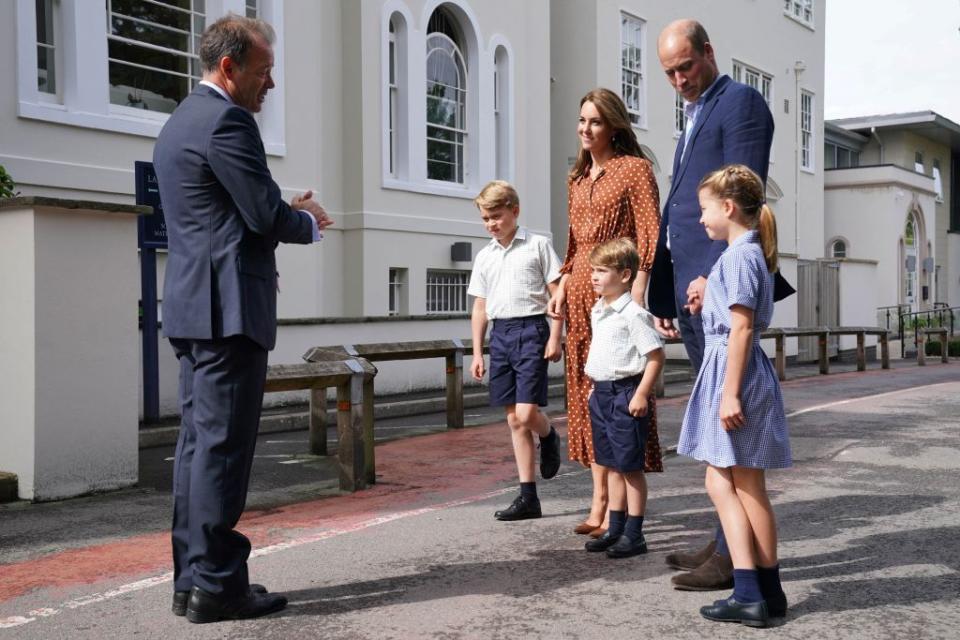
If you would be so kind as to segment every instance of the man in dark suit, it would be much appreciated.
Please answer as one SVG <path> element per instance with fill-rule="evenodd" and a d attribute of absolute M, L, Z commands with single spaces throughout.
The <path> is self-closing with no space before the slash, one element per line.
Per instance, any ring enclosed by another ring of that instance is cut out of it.
<path fill-rule="evenodd" d="M 649 283 L 649 305 L 659 331 L 667 337 L 681 337 L 694 370 L 698 371 L 703 359 L 705 341 L 700 314 L 707 278 L 714 264 L 727 245 L 726 241 L 711 241 L 699 220 L 701 215 L 697 190 L 700 180 L 708 173 L 730 163 L 746 164 L 765 181 L 774 129 L 772 115 L 763 97 L 752 88 L 719 74 L 713 48 L 703 27 L 697 21 L 686 19 L 673 22 L 661 32 L 658 43 L 658 55 L 667 78 L 684 100 L 686 127 L 676 147 L 670 190 L 664 204 L 657 249 Z M 668 554 L 667 563 L 676 568 L 693 570 L 673 577 L 675 588 L 702 590 L 727 588 L 733 585 L 733 569 L 722 530 L 718 525 L 715 540 L 699 551 Z M 673 318 L 678 318 L 679 330 L 674 326 Z"/>
<path fill-rule="evenodd" d="M 286 205 L 271 175 L 254 115 L 274 85 L 271 75 L 273 31 L 266 22 L 230 15 L 212 24 L 202 35 L 199 55 L 205 78 L 168 119 L 155 144 L 154 162 L 167 223 L 169 250 L 163 296 L 163 326 L 180 363 L 181 428 L 174 467 L 174 512 L 172 536 L 174 567 L 174 613 L 197 623 L 256 617 L 283 609 L 287 599 L 248 582 L 247 561 L 251 546 L 249 540 L 234 529 L 244 508 L 260 415 L 269 350 L 275 346 L 277 277 L 274 250 L 279 242 L 307 244 L 317 240 L 331 220 L 309 192 Z"/>

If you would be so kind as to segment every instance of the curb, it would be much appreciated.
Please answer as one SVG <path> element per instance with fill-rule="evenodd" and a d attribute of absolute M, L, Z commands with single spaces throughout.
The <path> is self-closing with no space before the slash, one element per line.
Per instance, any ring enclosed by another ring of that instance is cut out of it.
<path fill-rule="evenodd" d="M 16 474 L 7 472 L 0 471 L 0 503 L 12 502 L 18 500 L 18 478 Z"/>

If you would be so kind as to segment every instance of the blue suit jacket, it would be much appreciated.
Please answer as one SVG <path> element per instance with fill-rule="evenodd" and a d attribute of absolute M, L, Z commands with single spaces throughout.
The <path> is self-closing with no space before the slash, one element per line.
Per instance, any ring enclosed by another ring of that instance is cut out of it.
<path fill-rule="evenodd" d="M 671 187 L 664 204 L 658 243 L 649 285 L 649 302 L 651 313 L 657 317 L 672 318 L 677 316 L 675 299 L 686 300 L 686 290 L 690 282 L 699 276 L 708 276 L 713 265 L 727 245 L 726 241 L 711 241 L 699 221 L 701 215 L 696 187 L 706 174 L 727 164 L 736 163 L 747 165 L 766 181 L 774 124 L 769 108 L 759 92 L 722 74 L 708 91 L 682 158 L 684 137 L 679 140 L 674 157 Z M 669 227 L 671 249 L 666 248 L 666 235 Z"/>
<path fill-rule="evenodd" d="M 162 319 L 165 336 L 174 338 L 211 339 L 237 335 L 247 336 L 269 351 L 276 342 L 276 265 L 274 251 L 278 242 L 311 243 L 313 236 L 309 219 L 283 202 L 279 188 L 270 175 L 257 123 L 250 112 L 229 102 L 211 88 L 200 84 L 176 109 L 162 129 L 155 146 L 153 159 L 166 221 L 169 251 L 163 292 Z"/>

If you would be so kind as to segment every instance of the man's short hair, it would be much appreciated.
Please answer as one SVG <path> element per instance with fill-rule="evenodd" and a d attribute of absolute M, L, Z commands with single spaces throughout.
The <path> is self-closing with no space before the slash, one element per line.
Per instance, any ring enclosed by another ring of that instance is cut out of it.
<path fill-rule="evenodd" d="M 709 41 L 709 37 L 701 23 L 695 20 L 691 20 L 686 26 L 685 35 L 694 50 L 701 55 L 705 55 L 705 46 Z"/>
<path fill-rule="evenodd" d="M 241 67 L 245 65 L 248 52 L 254 46 L 257 39 L 261 38 L 272 46 L 275 40 L 275 32 L 270 24 L 262 20 L 229 13 L 209 26 L 202 34 L 199 51 L 201 65 L 203 72 L 211 72 L 215 70 L 223 57 L 228 57 Z"/>
<path fill-rule="evenodd" d="M 593 266 L 598 266 L 616 270 L 620 273 L 627 268 L 631 271 L 631 284 L 638 273 L 640 260 L 636 245 L 631 238 L 621 237 L 596 246 L 589 254 L 589 263 Z"/>
<path fill-rule="evenodd" d="M 496 209 L 504 207 L 511 208 L 519 206 L 519 198 L 516 189 L 508 182 L 501 180 L 495 180 L 488 183 L 474 200 L 478 208 L 490 210 Z"/>

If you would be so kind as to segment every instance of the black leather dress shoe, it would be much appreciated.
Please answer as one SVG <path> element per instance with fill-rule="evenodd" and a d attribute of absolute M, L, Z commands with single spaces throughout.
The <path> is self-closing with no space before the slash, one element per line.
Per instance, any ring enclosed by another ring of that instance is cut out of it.
<path fill-rule="evenodd" d="M 606 549 L 606 555 L 610 558 L 625 558 L 647 553 L 647 545 L 641 532 L 637 540 L 632 540 L 625 535 L 621 535 L 613 545 Z"/>
<path fill-rule="evenodd" d="M 713 605 L 701 607 L 700 612 L 704 618 L 714 621 L 739 623 L 752 627 L 763 627 L 767 626 L 769 615 L 765 601 L 750 603 L 739 603 L 732 596 L 725 600 L 717 600 Z"/>
<path fill-rule="evenodd" d="M 560 439 L 559 435 L 553 427 L 551 426 L 549 435 L 545 438 L 540 439 L 540 469 L 542 478 L 547 479 L 553 478 L 559 471 L 561 464 Z"/>
<path fill-rule="evenodd" d="M 512 521 L 539 518 L 542 516 L 541 506 L 539 500 L 530 500 L 520 495 L 505 509 L 496 511 L 494 515 L 497 520 L 506 521 Z"/>
<path fill-rule="evenodd" d="M 225 620 L 232 620 L 256 618 L 280 611 L 287 606 L 287 598 L 279 594 L 259 593 L 248 592 L 242 595 L 232 597 L 211 594 L 194 585 L 189 596 L 186 615 L 187 620 L 194 623 L 207 623 Z"/>
<path fill-rule="evenodd" d="M 605 531 L 600 537 L 587 541 L 584 546 L 587 551 L 592 552 L 600 552 L 605 551 L 616 543 L 621 536 L 620 535 L 612 536 L 609 531 Z"/>
<path fill-rule="evenodd" d="M 172 611 L 175 616 L 185 616 L 186 614 L 190 591 L 175 591 L 173 596 Z M 257 584 L 249 584 L 249 590 L 253 593 L 267 593 L 267 589 L 263 585 Z"/>

